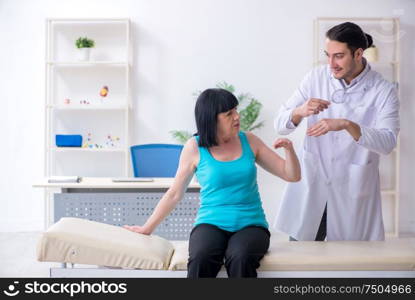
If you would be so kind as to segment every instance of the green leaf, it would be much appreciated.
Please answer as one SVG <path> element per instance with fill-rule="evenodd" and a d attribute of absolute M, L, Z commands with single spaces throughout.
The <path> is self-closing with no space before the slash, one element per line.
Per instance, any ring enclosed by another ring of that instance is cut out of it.
<path fill-rule="evenodd" d="M 239 103 L 239 107 L 242 107 L 246 100 L 246 99 L 250 98 L 250 94 L 248 93 L 242 93 L 238 95 L 237 98 Z"/>
<path fill-rule="evenodd" d="M 217 89 L 218 88 L 221 88 L 226 90 L 232 93 L 236 92 L 235 91 L 235 90 L 234 86 L 227 83 L 226 81 L 223 81 L 216 84 Z"/>
<path fill-rule="evenodd" d="M 248 131 L 252 131 L 256 129 L 258 129 L 264 126 L 264 122 L 262 120 L 261 122 L 254 125 L 248 129 Z"/>
<path fill-rule="evenodd" d="M 251 98 L 251 100 L 249 104 L 243 109 L 239 111 L 240 117 L 240 123 L 241 129 L 245 131 L 249 131 L 256 120 L 258 118 L 262 105 L 260 102 L 253 98 Z"/>
<path fill-rule="evenodd" d="M 86 37 L 79 37 L 75 42 L 76 47 L 79 48 L 91 48 L 95 46 L 95 44 L 94 40 L 90 39 L 89 39 Z"/>
<path fill-rule="evenodd" d="M 199 97 L 199 95 L 203 92 L 200 90 L 197 91 L 192 93 L 192 96 L 196 97 L 195 98 Z"/>
<path fill-rule="evenodd" d="M 260 128 L 264 126 L 264 121 L 257 122 L 260 112 L 262 108 L 262 104 L 248 93 L 239 93 L 237 97 L 239 104 L 240 123 L 240 127 L 242 131 L 252 131 Z M 192 134 L 187 131 L 183 131 L 173 130 L 169 132 L 175 140 L 182 144 L 185 144 L 187 140 L 191 138 Z M 229 84 L 225 81 L 223 81 L 216 84 L 216 88 L 222 88 L 234 94 L 235 94 L 235 89 L 233 85 Z M 193 96 L 197 97 L 203 92 L 199 90 L 193 93 Z M 245 102 L 248 103 L 245 107 Z M 244 105 L 240 105 L 243 103 Z"/>
<path fill-rule="evenodd" d="M 173 130 L 168 133 L 172 134 L 173 138 L 178 142 L 181 144 L 185 144 L 193 135 L 189 132 L 187 131 L 183 131 Z"/>

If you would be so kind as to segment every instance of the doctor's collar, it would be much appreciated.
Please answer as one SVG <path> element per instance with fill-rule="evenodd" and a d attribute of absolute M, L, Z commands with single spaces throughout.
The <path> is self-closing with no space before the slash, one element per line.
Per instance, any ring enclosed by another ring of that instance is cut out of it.
<path fill-rule="evenodd" d="M 364 68 L 362 72 L 351 81 L 349 85 L 345 83 L 344 79 L 339 79 L 335 78 L 333 74 L 330 70 L 330 68 L 328 68 L 330 73 L 330 78 L 340 83 L 341 85 L 344 89 L 348 89 L 352 88 L 361 82 L 365 84 L 366 88 L 372 86 L 372 76 L 367 76 L 371 70 L 370 64 L 369 64 L 365 58 L 363 58 L 363 63 L 365 67 Z"/>

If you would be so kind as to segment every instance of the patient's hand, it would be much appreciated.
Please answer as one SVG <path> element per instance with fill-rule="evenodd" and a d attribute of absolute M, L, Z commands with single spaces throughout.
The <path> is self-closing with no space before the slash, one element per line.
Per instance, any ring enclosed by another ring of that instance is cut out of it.
<path fill-rule="evenodd" d="M 142 226 L 136 226 L 138 225 L 134 226 L 124 225 L 123 228 L 124 228 L 131 231 L 142 234 L 149 235 L 150 233 L 146 231 L 144 227 Z"/>
<path fill-rule="evenodd" d="M 289 139 L 285 138 L 280 138 L 276 140 L 275 140 L 273 144 L 274 149 L 283 148 L 287 150 L 293 150 L 293 146 L 291 141 Z"/>

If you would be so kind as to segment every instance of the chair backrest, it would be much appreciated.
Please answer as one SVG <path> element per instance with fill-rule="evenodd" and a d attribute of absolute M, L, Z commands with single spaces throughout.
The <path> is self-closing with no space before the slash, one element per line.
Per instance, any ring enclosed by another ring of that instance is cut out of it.
<path fill-rule="evenodd" d="M 176 173 L 178 166 L 180 155 L 184 145 L 166 144 L 145 144 L 143 145 L 136 145 L 131 147 L 131 153 L 134 175 L 136 177 L 174 177 Z"/>

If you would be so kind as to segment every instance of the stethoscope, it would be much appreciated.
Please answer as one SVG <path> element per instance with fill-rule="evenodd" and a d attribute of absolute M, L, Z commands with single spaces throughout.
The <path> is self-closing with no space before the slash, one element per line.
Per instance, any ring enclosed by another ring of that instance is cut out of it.
<path fill-rule="evenodd" d="M 331 83 L 335 91 L 331 94 L 330 101 L 336 104 L 343 104 L 347 102 L 351 95 L 358 95 L 360 94 L 362 98 L 369 88 L 369 86 L 365 83 L 361 84 L 357 83 L 353 86 L 349 87 L 336 88 L 335 84 L 332 81 Z"/>

